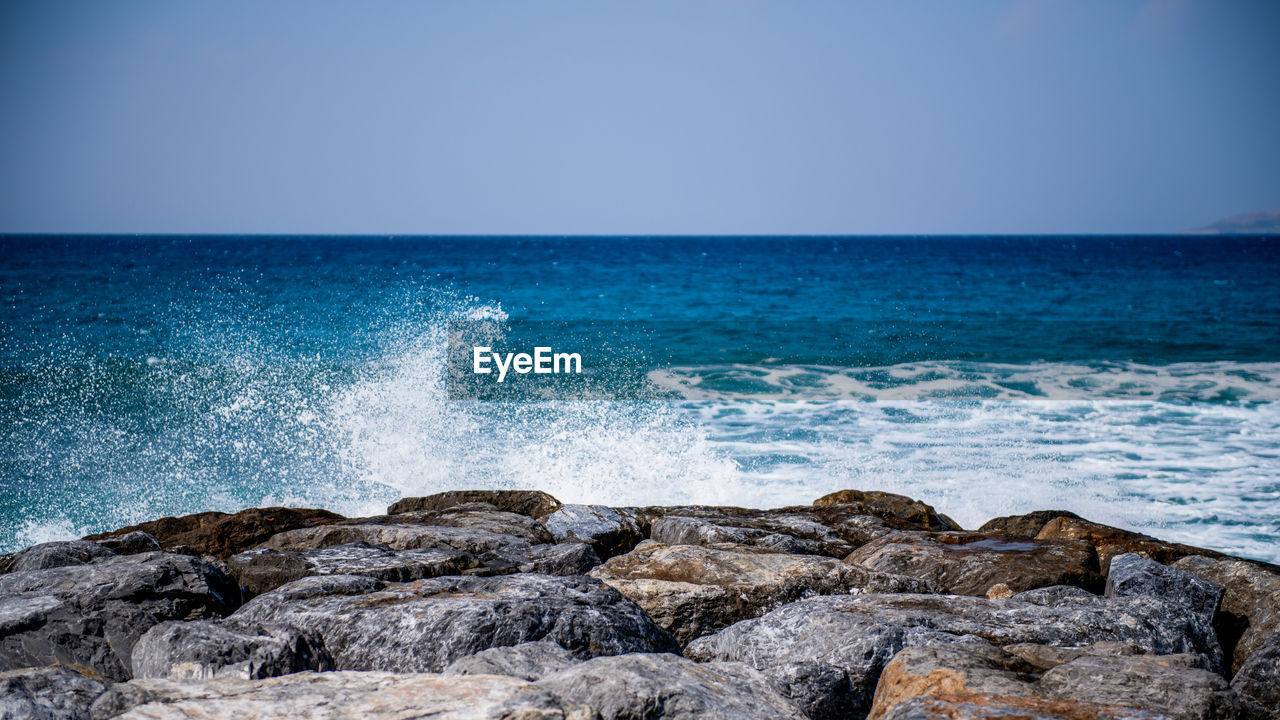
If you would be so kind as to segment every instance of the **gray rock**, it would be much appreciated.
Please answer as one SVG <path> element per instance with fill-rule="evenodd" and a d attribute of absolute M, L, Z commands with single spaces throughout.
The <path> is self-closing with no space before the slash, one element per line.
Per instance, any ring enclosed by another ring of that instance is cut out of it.
<path fill-rule="evenodd" d="M 151 627 L 166 620 L 214 618 L 233 611 L 240 596 L 233 579 L 213 560 L 157 552 L 103 558 L 92 564 L 11 573 L 0 577 L 0 669 L 61 663 L 90 669 L 107 680 L 124 680 L 130 676 L 131 652 L 135 641 Z"/>
<path fill-rule="evenodd" d="M 445 667 L 442 672 L 446 674 L 477 675 L 503 675 L 534 681 L 568 668 L 584 661 L 575 657 L 562 647 L 554 642 L 544 640 L 505 647 L 492 648 L 454 661 Z"/>
<path fill-rule="evenodd" d="M 588 706 L 603 720 L 697 720 L 702 718 L 731 720 L 771 718 L 801 720 L 805 717 L 797 708 L 777 694 L 761 674 L 739 663 L 718 663 L 698 664 L 676 655 L 656 653 L 596 658 L 542 679 L 536 684 L 571 702 Z"/>
<path fill-rule="evenodd" d="M 901 532 L 879 538 L 854 551 L 846 560 L 876 570 L 926 579 L 956 594 L 984 596 L 993 585 L 1002 584 L 1015 593 L 1046 586 L 1073 585 L 1092 590 L 1101 590 L 1103 586 L 1096 550 L 1084 540 L 1052 540 L 1012 539 L 998 533 L 937 532 Z"/>
<path fill-rule="evenodd" d="M 77 541 L 60 541 L 44 543 L 27 548 L 0 561 L 0 573 L 22 572 L 89 564 L 108 557 L 114 557 L 117 553 L 95 542 L 75 540 Z"/>
<path fill-rule="evenodd" d="M 1273 720 L 1280 720 L 1280 632 L 1274 632 L 1243 663 L 1232 679 L 1232 687 L 1251 706 L 1251 718 Z"/>
<path fill-rule="evenodd" d="M 1084 656 L 1052 668 L 1041 677 L 1035 685 L 1040 694 L 1049 697 L 1137 707 L 1161 713 L 1175 720 L 1234 720 L 1242 717 L 1243 707 L 1237 695 L 1222 676 L 1203 668 L 1203 658 L 1197 655 L 1182 654 L 1178 655 L 1142 655 L 1123 657 Z"/>
<path fill-rule="evenodd" d="M 600 564 L 601 560 L 591 545 L 578 542 L 565 542 L 554 544 L 544 544 L 525 547 L 512 547 L 486 554 L 484 558 L 490 567 L 497 567 L 498 561 L 512 563 L 518 572 L 554 575 L 578 575 L 585 574 Z"/>
<path fill-rule="evenodd" d="M 1190 573 L 1163 565 L 1153 560 L 1134 554 L 1119 554 L 1112 559 L 1106 583 L 1106 595 L 1110 597 L 1153 596 L 1181 606 L 1195 619 L 1200 634 L 1218 643 L 1214 621 L 1225 590 L 1222 585 L 1200 578 Z M 1222 670 L 1221 664 L 1215 664 L 1215 670 Z"/>
<path fill-rule="evenodd" d="M 1011 599 L 1001 600 L 949 595 L 872 594 L 857 596 L 827 596 L 810 598 L 786 605 L 761 617 L 739 622 L 717 633 L 691 642 L 684 655 L 698 661 L 723 660 L 744 662 L 768 674 L 787 696 L 815 719 L 866 713 L 879 673 L 887 661 L 905 647 L 983 641 L 1001 645 L 1021 643 L 1076 646 L 1102 641 L 1126 642 L 1153 653 L 1207 652 L 1211 650 L 1179 607 L 1148 596 L 1125 598 L 1063 598 L 1060 605 L 1043 606 Z"/>
<path fill-rule="evenodd" d="M 856 547 L 840 536 L 831 527 L 799 515 L 717 516 L 708 512 L 701 516 L 669 515 L 652 520 L 650 539 L 669 545 L 711 545 L 734 544 L 796 554 L 807 554 L 842 557 Z"/>
<path fill-rule="evenodd" d="M 1055 606 L 1078 601 L 1091 602 L 1097 595 L 1078 587 L 1069 585 L 1055 585 L 1016 593 L 1008 599 L 1044 606 Z"/>
<path fill-rule="evenodd" d="M 561 507 L 561 503 L 549 494 L 534 490 L 463 490 L 445 492 L 423 497 L 410 497 L 401 499 L 388 508 L 388 514 L 397 514 L 409 512 L 445 510 L 456 506 L 477 503 L 488 504 L 502 511 L 521 514 L 534 518 L 540 518 L 555 511 Z"/>
<path fill-rule="evenodd" d="M 621 510 L 599 505 L 571 505 L 563 505 L 558 510 L 543 517 L 541 521 L 557 542 L 581 542 L 590 544 L 598 556 L 604 559 L 629 551 L 644 538 L 644 533 L 634 514 L 627 510 Z"/>
<path fill-rule="evenodd" d="M 759 616 L 778 606 L 807 596 L 855 591 L 892 592 L 929 592 L 928 583 L 905 577 L 873 572 L 833 558 L 810 555 L 769 552 L 754 547 L 736 546 L 665 545 L 648 540 L 628 554 L 613 558 L 591 572 L 642 607 L 656 622 L 683 643 L 728 626 L 737 621 Z"/>
<path fill-rule="evenodd" d="M 135 678 L 203 679 L 219 678 L 260 679 L 307 670 L 331 670 L 332 664 L 317 640 L 286 626 L 240 627 L 231 621 L 165 622 L 152 628 L 137 641 L 132 652 L 132 671 Z"/>
<path fill-rule="evenodd" d="M 1226 587 L 1220 611 L 1218 630 L 1224 649 L 1231 657 L 1231 673 L 1237 672 L 1247 659 L 1257 651 L 1271 634 L 1280 632 L 1280 568 L 1262 563 L 1231 558 L 1219 558 L 1194 555 L 1178 559 L 1171 566 Z"/>
<path fill-rule="evenodd" d="M 0 720 L 90 720 L 89 709 L 94 700 L 107 689 L 103 684 L 62 665 L 45 666 L 0 672 Z"/>
<path fill-rule="evenodd" d="M 331 718 L 335 720 L 366 720 L 424 718 L 450 720 L 590 720 L 589 712 L 566 706 L 562 700 L 528 682 L 511 677 L 351 672 L 304 673 L 261 680 L 216 679 L 196 681 L 190 680 L 142 679 L 114 686 L 92 705 L 94 720 L 114 718 L 121 720 L 263 720 L 281 718 Z"/>
<path fill-rule="evenodd" d="M 95 542 L 100 545 L 120 555 L 127 555 L 158 551 L 163 549 L 161 543 L 152 535 L 144 531 L 139 530 L 119 535 L 107 537 Z"/>
<path fill-rule="evenodd" d="M 443 575 L 457 574 L 480 566 L 480 561 L 472 555 L 457 550 L 432 548 L 396 550 L 371 546 L 365 543 L 352 543 L 302 552 L 273 550 L 269 548 L 250 550 L 228 558 L 227 565 L 241 586 L 255 596 L 302 577 L 317 575 L 360 575 L 396 582 L 402 582 Z"/>
<path fill-rule="evenodd" d="M 1167 716 L 1150 711 L 1121 706 L 1106 706 L 1093 703 L 1056 699 L 978 694 L 956 694 L 950 695 L 917 697 L 896 706 L 887 714 L 875 720 L 991 720 L 995 718 L 1015 720 L 1170 720 Z"/>
<path fill-rule="evenodd" d="M 253 599 L 228 619 L 232 622 L 265 626 L 285 625 L 319 639 L 337 669 L 407 672 L 438 672 L 455 660 L 487 649 L 546 639 L 554 641 L 578 657 L 639 652 L 671 651 L 677 648 L 674 640 L 633 603 L 611 588 L 592 578 L 526 574 L 494 577 L 445 577 L 392 585 L 355 595 L 359 578 L 337 576 L 304 578 Z M 330 583 L 327 587 L 316 584 L 321 579 Z"/>

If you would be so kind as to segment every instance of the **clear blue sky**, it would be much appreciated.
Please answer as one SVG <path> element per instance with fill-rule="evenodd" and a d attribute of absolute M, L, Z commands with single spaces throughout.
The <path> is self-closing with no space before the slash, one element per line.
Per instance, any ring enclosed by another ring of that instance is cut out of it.
<path fill-rule="evenodd" d="M 1280 209 L 1280 2 L 1215 0 L 855 0 L 417 1 L 252 0 L 248 2 L 7 0 L 0 10 L 0 232 L 411 233 L 1008 233 L 1180 231 L 1249 210 Z"/>

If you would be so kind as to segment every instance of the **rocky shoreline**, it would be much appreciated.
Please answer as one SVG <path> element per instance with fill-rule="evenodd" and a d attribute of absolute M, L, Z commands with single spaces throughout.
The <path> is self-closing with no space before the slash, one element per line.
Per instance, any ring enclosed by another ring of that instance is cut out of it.
<path fill-rule="evenodd" d="M 377 518 L 345 518 L 323 510 L 271 508 L 167 518 L 75 541 L 46 543 L 0 558 L 0 718 L 473 718 L 548 719 L 753 718 L 915 720 L 978 718 L 1151 719 L 1227 718 L 1280 720 L 1280 567 L 1153 538 L 1053 510 L 995 519 L 970 532 L 924 503 L 894 494 L 845 490 L 805 505 L 764 511 L 729 507 L 619 507 L 566 505 L 539 491 L 461 491 L 401 500 Z"/>

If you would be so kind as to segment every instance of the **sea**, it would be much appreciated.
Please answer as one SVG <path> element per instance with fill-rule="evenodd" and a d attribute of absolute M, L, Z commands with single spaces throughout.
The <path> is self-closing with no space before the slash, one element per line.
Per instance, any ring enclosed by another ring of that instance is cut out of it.
<path fill-rule="evenodd" d="M 1280 236 L 630 237 L 183 236 L 0 235 L 0 553 L 170 515 L 277 505 L 324 507 L 351 516 L 379 514 L 396 498 L 461 488 L 539 488 L 566 502 L 618 505 L 717 504 L 759 507 L 805 504 L 838 488 L 891 491 L 922 499 L 971 529 L 992 517 L 1041 509 L 1070 510 L 1092 520 L 1252 558 L 1280 562 Z M 580 354 L 591 387 L 488 397 L 458 391 L 449 348 L 476 326 L 514 351 L 537 345 Z"/>

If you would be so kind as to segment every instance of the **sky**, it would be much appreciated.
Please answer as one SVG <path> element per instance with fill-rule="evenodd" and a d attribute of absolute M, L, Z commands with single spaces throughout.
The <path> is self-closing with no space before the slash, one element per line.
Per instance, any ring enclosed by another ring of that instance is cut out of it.
<path fill-rule="evenodd" d="M 1280 5 L 1276 0 L 804 0 L 608 0 L 142 1 L 0 0 L 0 232 L 423 234 L 867 234 L 1179 232 L 1247 211 L 1280 210 Z"/>

